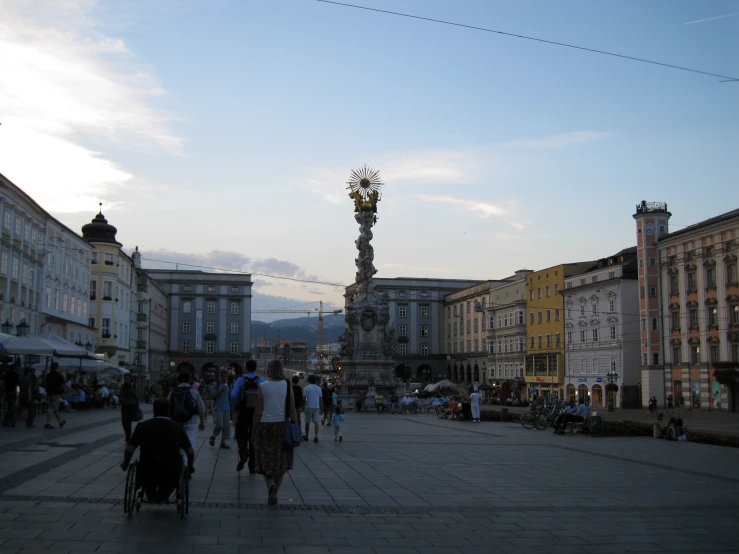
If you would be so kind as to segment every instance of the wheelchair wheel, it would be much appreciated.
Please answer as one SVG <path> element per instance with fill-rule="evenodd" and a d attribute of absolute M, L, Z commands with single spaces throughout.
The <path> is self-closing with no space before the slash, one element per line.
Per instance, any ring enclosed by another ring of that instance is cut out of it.
<path fill-rule="evenodd" d="M 182 470 L 181 468 L 179 483 L 177 493 L 177 510 L 180 515 L 180 518 L 183 519 L 189 510 L 188 509 L 189 494 L 188 483 L 188 472 L 187 467 L 183 465 Z"/>
<path fill-rule="evenodd" d="M 132 517 L 136 502 L 136 482 L 137 462 L 134 462 L 129 465 L 126 477 L 124 496 L 124 512 L 129 518 Z"/>

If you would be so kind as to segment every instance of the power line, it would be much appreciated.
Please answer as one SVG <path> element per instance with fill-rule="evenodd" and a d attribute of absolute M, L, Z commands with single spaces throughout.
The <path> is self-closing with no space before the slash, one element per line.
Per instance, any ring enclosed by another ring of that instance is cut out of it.
<path fill-rule="evenodd" d="M 160 260 L 142 257 L 141 259 L 158 263 L 165 263 L 180 266 L 209 269 L 219 271 L 243 274 L 247 274 L 247 272 L 231 269 L 202 265 L 164 260 Z M 248 274 L 257 276 L 290 281 L 323 285 L 345 288 L 346 285 L 320 281 L 281 276 L 252 272 L 248 272 Z"/>
<path fill-rule="evenodd" d="M 426 21 L 491 33 L 564 47 L 586 51 L 594 53 L 616 57 L 639 62 L 661 66 L 720 78 L 726 80 L 721 82 L 739 81 L 737 78 L 671 64 L 610 52 L 554 41 L 486 28 L 409 14 L 379 9 L 328 0 L 316 0 L 318 2 L 351 8 L 359 9 Z"/>

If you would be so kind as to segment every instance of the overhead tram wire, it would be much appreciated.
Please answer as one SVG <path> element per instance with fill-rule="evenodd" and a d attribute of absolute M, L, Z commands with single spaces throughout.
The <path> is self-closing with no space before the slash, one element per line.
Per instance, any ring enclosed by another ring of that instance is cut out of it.
<path fill-rule="evenodd" d="M 564 47 L 635 61 L 684 71 L 721 78 L 723 82 L 737 82 L 739 78 L 709 72 L 651 60 L 580 46 L 544 39 L 497 30 L 432 18 L 357 5 L 328 0 L 315 0 L 322 3 L 375 12 L 431 22 L 491 33 Z"/>
<path fill-rule="evenodd" d="M 140 259 L 157 263 L 163 263 L 181 266 L 205 269 L 209 269 L 218 271 L 252 275 L 269 278 L 296 282 L 307 283 L 345 288 L 346 288 L 346 285 L 307 279 L 303 279 L 291 277 L 281 276 L 231 269 L 195 264 L 190 264 L 166 260 L 160 260 L 143 257 Z"/>

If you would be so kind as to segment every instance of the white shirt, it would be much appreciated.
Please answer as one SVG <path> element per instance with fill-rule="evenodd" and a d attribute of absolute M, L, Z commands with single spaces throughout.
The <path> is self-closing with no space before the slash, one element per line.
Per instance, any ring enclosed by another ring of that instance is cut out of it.
<path fill-rule="evenodd" d="M 316 384 L 312 384 L 305 387 L 304 394 L 306 401 L 305 407 L 308 408 L 316 409 L 320 408 L 320 402 L 319 402 L 322 397 L 322 391 Z"/>
<path fill-rule="evenodd" d="M 266 381 L 259 384 L 263 399 L 263 409 L 260 421 L 264 423 L 275 423 L 285 421 L 285 409 L 286 399 L 288 392 L 286 381 Z"/>
<path fill-rule="evenodd" d="M 104 386 L 100 389 L 101 397 L 106 398 L 109 394 L 109 393 L 108 389 Z"/>
<path fill-rule="evenodd" d="M 470 396 L 471 404 L 474 405 L 479 405 L 480 403 L 481 397 L 480 393 L 472 393 Z"/>

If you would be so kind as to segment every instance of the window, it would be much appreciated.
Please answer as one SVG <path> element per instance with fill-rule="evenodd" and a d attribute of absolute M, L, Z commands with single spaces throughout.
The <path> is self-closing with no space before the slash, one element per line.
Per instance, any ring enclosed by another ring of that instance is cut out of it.
<path fill-rule="evenodd" d="M 239 322 L 233 320 L 230 324 L 230 333 L 233 334 L 239 334 Z"/>
<path fill-rule="evenodd" d="M 560 335 L 558 332 L 555 336 L 555 347 L 559 347 L 561 343 L 561 340 Z"/>
<path fill-rule="evenodd" d="M 407 353 L 407 346 L 405 343 L 402 343 L 398 344 L 398 353 L 401 355 L 406 355 Z M 456 349 L 456 345 L 455 343 L 455 347 Z"/>
<path fill-rule="evenodd" d="M 715 308 L 708 308 L 708 323 L 709 327 L 716 327 L 718 326 L 717 315 L 717 308 L 713 307 Z"/>
<path fill-rule="evenodd" d="M 594 342 L 598 342 L 598 329 L 593 329 L 592 332 L 592 341 Z"/>
<path fill-rule="evenodd" d="M 477 352 L 479 351 L 479 340 L 476 339 L 474 342 L 474 351 Z"/>
<path fill-rule="evenodd" d="M 466 304 L 466 310 L 467 314 L 470 314 L 471 308 L 471 302 L 467 301 Z"/>
<path fill-rule="evenodd" d="M 115 262 L 114 254 L 112 253 L 104 253 L 104 264 L 109 266 L 113 266 Z"/>
<path fill-rule="evenodd" d="M 651 318 L 651 330 L 654 331 L 658 330 L 658 320 L 656 317 L 652 317 L 654 318 Z"/>
<path fill-rule="evenodd" d="M 10 232 L 11 226 L 11 215 L 10 211 L 6 208 L 5 210 L 4 217 L 3 227 L 6 231 Z"/>
<path fill-rule="evenodd" d="M 550 286 L 546 286 L 546 290 L 545 293 L 547 298 L 550 297 Z"/>
<path fill-rule="evenodd" d="M 546 346 L 549 348 L 551 348 L 551 335 L 546 335 Z"/>
<path fill-rule="evenodd" d="M 230 307 L 230 313 L 233 315 L 238 315 L 240 311 L 240 307 L 238 302 L 231 302 Z"/>
<path fill-rule="evenodd" d="M 206 305 L 206 309 L 208 314 L 215 314 L 216 312 L 216 302 L 214 301 L 208 301 Z"/>
<path fill-rule="evenodd" d="M 5 276 L 7 275 L 8 267 L 8 253 L 3 251 L 0 257 L 0 275 Z"/>
<path fill-rule="evenodd" d="M 551 310 L 547 309 L 546 312 L 546 322 L 551 322 Z"/>
<path fill-rule="evenodd" d="M 654 257 L 650 257 L 649 260 L 649 266 L 655 266 L 656 264 L 656 258 Z"/>
<path fill-rule="evenodd" d="M 191 341 L 189 340 L 183 340 L 181 346 L 181 350 L 183 353 L 187 353 L 191 352 Z"/>
<path fill-rule="evenodd" d="M 642 286 L 640 288 L 640 294 L 641 298 L 645 298 L 645 288 L 646 287 Z"/>
<path fill-rule="evenodd" d="M 567 342 L 568 344 L 572 344 L 572 333 L 573 332 L 569 331 L 567 333 Z"/>
<path fill-rule="evenodd" d="M 612 340 L 616 340 L 616 326 L 611 326 L 610 329 L 610 339 Z"/>
<path fill-rule="evenodd" d="M 447 337 L 451 337 L 451 325 L 449 322 L 447 325 Z"/>
<path fill-rule="evenodd" d="M 110 281 L 103 281 L 103 300 L 112 300 L 112 282 Z"/>
<path fill-rule="evenodd" d="M 213 321 L 209 321 L 207 322 L 206 323 L 206 333 L 214 333 L 215 331 L 215 322 Z"/>
<path fill-rule="evenodd" d="M 651 286 L 650 288 L 649 286 L 649 291 L 650 297 L 656 297 L 657 295 L 657 288 L 653 286 Z"/>
<path fill-rule="evenodd" d="M 407 305 L 400 305 L 399 308 L 399 314 L 398 314 L 400 318 L 404 318 L 407 317 Z"/>
<path fill-rule="evenodd" d="M 615 300 L 609 300 L 609 313 L 614 313 L 615 311 Z"/>
<path fill-rule="evenodd" d="M 207 288 L 207 292 L 216 292 L 216 286 L 214 285 L 208 285 Z"/>
<path fill-rule="evenodd" d="M 537 344 L 538 348 L 542 348 L 543 341 L 543 337 L 541 335 L 539 336 L 538 337 Z"/>
<path fill-rule="evenodd" d="M 187 314 L 191 313 L 192 309 L 192 302 L 190 301 L 184 301 L 183 304 L 183 313 Z"/>
<path fill-rule="evenodd" d="M 730 318 L 731 325 L 739 325 L 739 305 L 734 305 L 729 307 L 731 315 L 731 320 Z"/>
<path fill-rule="evenodd" d="M 645 351 L 642 355 L 643 357 L 642 361 L 642 365 L 644 366 L 648 365 L 648 355 Z"/>
<path fill-rule="evenodd" d="M 478 333 L 479 325 L 478 319 L 475 319 L 474 322 L 474 331 Z"/>
<path fill-rule="evenodd" d="M 420 336 L 423 337 L 428 337 L 429 335 L 429 329 L 428 325 L 421 325 L 420 328 Z M 469 325 L 469 320 L 468 323 Z"/>
<path fill-rule="evenodd" d="M 554 293 L 556 296 L 559 292 L 559 286 L 560 285 L 556 284 L 554 286 Z"/>
<path fill-rule="evenodd" d="M 686 260 L 689 262 L 694 260 L 695 254 L 694 252 L 688 252 L 686 256 Z"/>
<path fill-rule="evenodd" d="M 691 360 L 692 364 L 699 364 L 700 362 L 700 348 L 697 346 L 692 346 L 691 349 Z"/>
<path fill-rule="evenodd" d="M 192 291 L 192 285 L 190 284 L 184 284 L 183 287 L 183 291 L 188 292 Z"/>
<path fill-rule="evenodd" d="M 673 364 L 678 365 L 682 364 L 681 363 L 681 356 L 680 347 L 673 347 L 673 353 L 672 351 L 673 357 Z"/>
<path fill-rule="evenodd" d="M 720 360 L 719 347 L 718 345 L 711 345 L 710 350 L 711 359 L 709 360 L 713 363 L 719 362 Z"/>
<path fill-rule="evenodd" d="M 585 316 L 585 302 L 581 303 L 580 314 L 580 316 Z"/>
<path fill-rule="evenodd" d="M 406 337 L 407 335 L 407 325 L 399 325 L 398 328 L 398 336 L 401 337 Z"/>
<path fill-rule="evenodd" d="M 709 288 L 715 288 L 716 286 L 715 273 L 715 268 L 711 267 L 710 267 L 706 269 L 706 287 Z"/>
<path fill-rule="evenodd" d="M 534 300 L 534 296 L 533 289 L 531 289 L 530 292 L 530 300 Z"/>
<path fill-rule="evenodd" d="M 525 337 L 521 336 L 519 336 L 518 339 L 518 349 L 517 351 L 521 352 L 525 350 Z"/>
<path fill-rule="evenodd" d="M 586 341 L 586 332 L 585 330 L 581 330 L 580 333 L 580 341 L 581 343 L 585 343 Z"/>
<path fill-rule="evenodd" d="M 597 315 L 598 311 L 597 310 L 597 303 L 593 303 L 592 306 L 592 315 Z"/>
<path fill-rule="evenodd" d="M 89 317 L 88 320 L 88 326 L 92 328 L 96 328 L 96 318 L 94 317 Z"/>
<path fill-rule="evenodd" d="M 105 338 L 109 338 L 111 333 L 111 319 L 109 318 L 102 318 L 101 332 L 103 337 Z"/>
<path fill-rule="evenodd" d="M 481 319 L 481 327 L 482 331 L 485 331 L 486 329 L 486 320 L 483 316 Z"/>
<path fill-rule="evenodd" d="M 471 332 L 471 324 L 470 320 L 467 320 L 466 325 L 466 332 L 469 333 Z"/>
<path fill-rule="evenodd" d="M 215 341 L 206 341 L 205 344 L 206 350 L 205 348 L 206 353 L 214 353 L 215 351 Z"/>
<path fill-rule="evenodd" d="M 22 221 L 20 216 L 16 214 L 15 221 L 15 232 L 14 234 L 15 238 L 19 239 L 20 240 Z"/>
<path fill-rule="evenodd" d="M 679 330 L 680 328 L 680 312 L 678 311 L 673 311 L 671 314 L 672 320 L 672 324 L 671 326 L 672 330 Z"/>
<path fill-rule="evenodd" d="M 532 337 L 530 337 L 530 348 L 532 348 L 533 350 L 534 346 L 535 339 L 532 335 Z"/>
<path fill-rule="evenodd" d="M 229 352 L 232 354 L 239 354 L 240 352 L 239 346 L 239 342 L 237 341 L 231 341 L 230 344 Z"/>
<path fill-rule="evenodd" d="M 458 333 L 458 329 L 456 321 L 453 325 L 454 325 L 453 330 L 454 328 L 454 336 L 457 336 Z"/>
<path fill-rule="evenodd" d="M 739 344 L 733 344 L 732 347 L 732 361 L 737 362 L 739 362 Z"/>
<path fill-rule="evenodd" d="M 96 299 L 97 295 L 97 279 L 90 280 L 89 297 L 92 300 Z"/>
<path fill-rule="evenodd" d="M 429 345 L 424 343 L 425 344 L 421 344 L 421 355 L 428 355 L 429 353 Z"/>
<path fill-rule="evenodd" d="M 182 332 L 186 334 L 191 332 L 191 322 L 189 321 L 184 321 L 183 324 L 182 328 Z"/>
<path fill-rule="evenodd" d="M 687 274 L 687 284 L 688 290 L 689 292 L 693 292 L 697 290 L 696 277 L 696 276 L 695 272 L 691 272 Z"/>
<path fill-rule="evenodd" d="M 727 264 L 726 269 L 727 267 L 727 283 L 731 285 L 737 284 L 737 267 L 735 262 L 731 264 Z"/>
<path fill-rule="evenodd" d="M 530 324 L 534 324 L 534 313 L 532 312 L 530 312 Z"/>
<path fill-rule="evenodd" d="M 693 329 L 697 329 L 698 327 L 698 319 L 697 310 L 693 309 L 692 308 L 689 312 L 689 318 L 690 328 Z"/>
<path fill-rule="evenodd" d="M 18 257 L 13 257 L 12 262 L 11 278 L 16 280 L 18 279 L 19 269 L 19 261 Z"/>
<path fill-rule="evenodd" d="M 561 309 L 557 308 L 555 310 L 555 321 L 559 321 L 560 319 L 560 310 Z"/>
<path fill-rule="evenodd" d="M 420 312 L 421 312 L 420 318 L 428 318 L 429 313 L 429 309 L 428 306 L 421 306 Z"/>
<path fill-rule="evenodd" d="M 541 297 L 541 288 L 537 288 L 537 299 L 541 299 L 542 295 Z"/>
<path fill-rule="evenodd" d="M 240 287 L 238 286 L 231 286 L 231 289 L 230 289 L 232 293 L 239 293 L 240 291 Z"/>
<path fill-rule="evenodd" d="M 590 370 L 591 374 L 597 374 L 599 369 L 599 359 L 597 358 L 593 358 L 591 363 L 590 366 Z"/>
<path fill-rule="evenodd" d="M 537 316 L 537 321 L 540 325 L 542 322 L 542 311 L 538 311 Z"/>
<path fill-rule="evenodd" d="M 653 365 L 657 366 L 658 364 L 659 366 L 659 353 L 656 352 L 652 354 L 653 360 Z"/>

